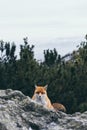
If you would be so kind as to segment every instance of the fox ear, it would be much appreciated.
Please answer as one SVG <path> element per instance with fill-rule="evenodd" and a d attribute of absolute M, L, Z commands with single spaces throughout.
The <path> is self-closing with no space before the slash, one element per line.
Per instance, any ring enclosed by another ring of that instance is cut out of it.
<path fill-rule="evenodd" d="M 46 91 L 48 86 L 48 85 L 45 85 L 44 87 Z"/>
<path fill-rule="evenodd" d="M 37 88 L 37 85 L 35 83 L 35 88 Z"/>

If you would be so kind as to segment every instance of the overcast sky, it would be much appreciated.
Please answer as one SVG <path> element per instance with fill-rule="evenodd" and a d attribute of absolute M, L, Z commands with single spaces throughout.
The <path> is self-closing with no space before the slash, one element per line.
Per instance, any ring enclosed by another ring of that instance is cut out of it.
<path fill-rule="evenodd" d="M 67 39 L 68 38 L 82 38 L 87 32 L 87 0 L 0 0 L 0 39 L 2 39 L 6 41 L 10 41 L 21 42 L 23 38 L 27 36 L 30 40 L 31 42 L 35 42 L 36 46 L 46 43 L 46 47 L 50 45 L 47 44 L 47 41 L 51 41 L 52 39 L 61 38 Z M 54 46 L 55 46 L 55 43 L 54 42 L 50 43 Z M 57 41 L 57 47 L 59 43 Z M 45 41 L 43 42 L 40 41 Z"/>

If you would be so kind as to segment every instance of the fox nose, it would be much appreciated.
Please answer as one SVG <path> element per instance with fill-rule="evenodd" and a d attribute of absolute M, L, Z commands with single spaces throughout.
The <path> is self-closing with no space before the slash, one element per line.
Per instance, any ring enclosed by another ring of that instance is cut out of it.
<path fill-rule="evenodd" d="M 39 98 L 41 98 L 41 93 L 39 93 Z"/>
<path fill-rule="evenodd" d="M 39 93 L 39 97 L 41 97 L 41 93 Z"/>

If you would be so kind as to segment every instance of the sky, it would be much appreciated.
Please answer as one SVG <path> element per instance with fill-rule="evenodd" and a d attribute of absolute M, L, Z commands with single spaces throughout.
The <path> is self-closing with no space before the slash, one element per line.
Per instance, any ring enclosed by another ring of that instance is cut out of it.
<path fill-rule="evenodd" d="M 42 51 L 43 50 L 49 47 L 52 48 L 56 47 L 62 54 L 66 53 L 68 51 L 72 51 L 70 50 L 75 48 L 75 47 L 82 38 L 84 38 L 85 34 L 87 34 L 87 0 L 0 0 L 0 40 L 9 41 L 13 41 L 18 44 L 19 44 L 23 42 L 23 38 L 27 36 L 29 38 L 29 42 L 33 43 L 36 47 L 35 53 L 38 59 L 41 55 Z"/>

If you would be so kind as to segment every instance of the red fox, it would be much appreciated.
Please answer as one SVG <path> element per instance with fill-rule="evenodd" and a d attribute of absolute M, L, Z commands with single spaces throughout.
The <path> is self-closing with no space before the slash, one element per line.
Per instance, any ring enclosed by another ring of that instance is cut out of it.
<path fill-rule="evenodd" d="M 52 105 L 50 100 L 47 95 L 47 87 L 48 85 L 44 86 L 45 87 L 41 86 L 35 86 L 35 91 L 33 96 L 32 99 L 41 104 L 45 107 L 49 109 L 54 109 Z"/>
<path fill-rule="evenodd" d="M 52 104 L 55 110 L 58 111 L 66 112 L 66 110 L 65 106 L 59 103 L 54 103 Z"/>

